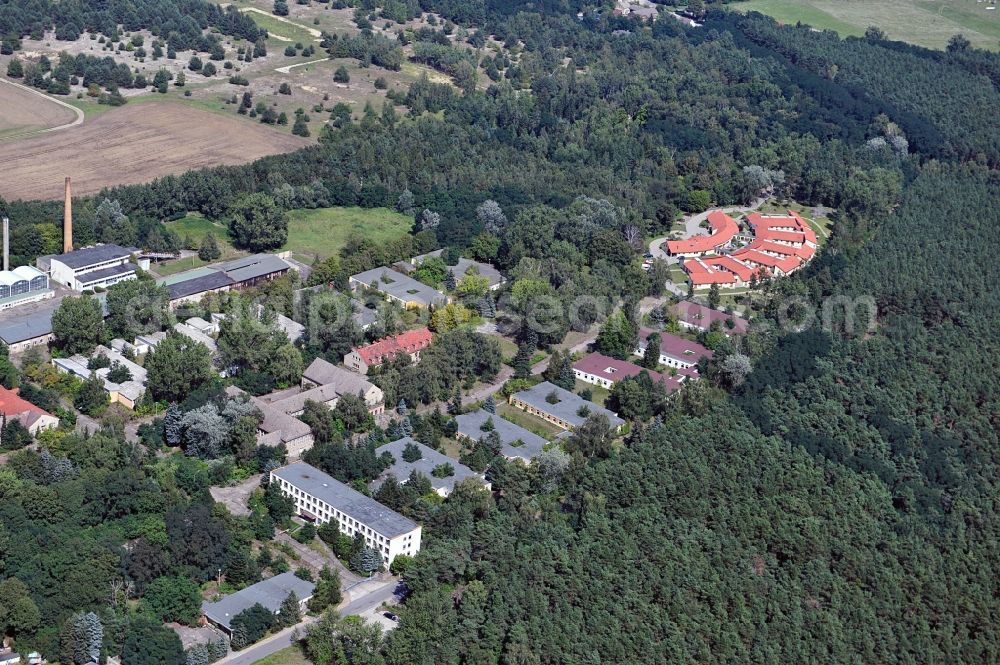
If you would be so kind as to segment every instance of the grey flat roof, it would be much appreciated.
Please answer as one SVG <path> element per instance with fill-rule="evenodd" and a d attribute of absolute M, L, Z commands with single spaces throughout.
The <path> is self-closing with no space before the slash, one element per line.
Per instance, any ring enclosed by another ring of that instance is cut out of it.
<path fill-rule="evenodd" d="M 46 335 L 51 334 L 52 330 L 51 321 L 54 309 L 47 309 L 27 314 L 18 312 L 18 308 L 11 308 L 10 313 L 14 314 L 13 318 L 0 320 L 0 337 L 6 344 L 11 345 Z"/>
<path fill-rule="evenodd" d="M 424 306 L 445 301 L 446 297 L 443 293 L 404 274 L 387 267 L 381 267 L 359 273 L 350 277 L 353 281 L 363 284 L 400 300 L 417 302 Z M 386 283 L 385 279 L 391 280 Z"/>
<path fill-rule="evenodd" d="M 117 245 L 109 244 L 85 248 L 62 254 L 51 256 L 51 260 L 56 260 L 75 270 L 89 266 L 120 258 L 130 257 L 131 252 L 127 249 Z"/>
<path fill-rule="evenodd" d="M 129 263 L 126 263 L 77 275 L 77 280 L 82 284 L 86 284 L 126 274 L 135 272 L 135 265 Z"/>
<path fill-rule="evenodd" d="M 202 602 L 202 612 L 213 622 L 230 631 L 230 621 L 240 613 L 258 603 L 273 612 L 277 612 L 283 602 L 291 592 L 295 593 L 300 602 L 312 597 L 316 584 L 296 577 L 293 572 L 286 572 L 259 582 L 227 596 L 216 602 Z"/>
<path fill-rule="evenodd" d="M 606 415 L 612 427 L 617 427 L 624 424 L 624 420 L 611 411 L 595 403 L 587 401 L 575 394 L 549 382 L 543 382 L 525 390 L 514 394 L 515 398 L 543 412 L 551 415 L 576 427 L 584 423 L 587 417 L 578 415 L 579 407 L 586 406 L 589 411 L 589 415 L 598 414 Z M 560 401 L 554 404 L 549 403 L 545 398 L 554 390 L 558 396 Z"/>
<path fill-rule="evenodd" d="M 197 276 L 189 280 L 169 284 L 167 288 L 170 292 L 171 299 L 177 299 L 221 288 L 232 285 L 234 282 L 229 276 L 222 272 L 215 271 L 210 274 Z"/>
<path fill-rule="evenodd" d="M 376 310 L 368 308 L 364 303 L 356 299 L 352 299 L 352 304 L 354 313 L 353 318 L 357 325 L 364 330 L 376 322 L 378 318 L 378 314 Z"/>
<path fill-rule="evenodd" d="M 528 460 L 536 456 L 541 452 L 548 441 L 542 437 L 526 429 L 499 416 L 481 409 L 475 412 L 458 415 L 455 419 L 458 426 L 458 432 L 464 436 L 476 441 L 490 433 L 481 428 L 491 417 L 494 425 L 494 430 L 500 437 L 502 445 L 502 454 L 508 458 L 516 457 Z M 524 444 L 517 446 L 510 445 L 518 439 Z"/>
<path fill-rule="evenodd" d="M 492 265 L 463 257 L 460 257 L 456 265 L 449 267 L 454 273 L 458 282 L 464 277 L 470 268 L 475 268 L 478 274 L 489 279 L 490 286 L 494 286 L 500 284 L 503 280 L 501 273 Z M 413 266 L 418 266 L 424 262 L 427 258 L 435 257 L 440 258 L 443 254 L 444 249 L 439 249 L 425 254 L 414 257 L 411 262 Z"/>
<path fill-rule="evenodd" d="M 299 462 L 272 471 L 272 475 L 285 481 L 316 498 L 323 501 L 389 539 L 409 533 L 419 527 L 416 523 L 371 498 L 366 496 L 306 463 Z"/>
<path fill-rule="evenodd" d="M 223 272 L 235 282 L 241 282 L 278 272 L 290 270 L 290 265 L 276 255 L 270 254 L 257 254 L 218 264 L 217 269 Z"/>
<path fill-rule="evenodd" d="M 426 476 L 435 490 L 446 489 L 450 492 L 457 481 L 471 477 L 482 478 L 476 472 L 454 459 L 418 442 L 411 437 L 405 437 L 379 447 L 376 451 L 377 456 L 390 451 L 395 461 L 371 486 L 376 487 L 380 486 L 387 476 L 391 474 L 400 482 L 405 481 L 414 469 Z M 403 450 L 409 444 L 415 444 L 421 451 L 422 457 L 414 462 L 406 462 L 403 458 Z M 454 467 L 455 471 L 454 475 L 444 478 L 437 478 L 432 475 L 433 470 L 437 465 L 448 463 Z"/>

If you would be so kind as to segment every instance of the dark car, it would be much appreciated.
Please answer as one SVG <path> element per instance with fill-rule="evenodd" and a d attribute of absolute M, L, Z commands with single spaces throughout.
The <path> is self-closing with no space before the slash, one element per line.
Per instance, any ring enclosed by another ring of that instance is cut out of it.
<path fill-rule="evenodd" d="M 383 613 L 383 616 L 390 620 L 390 621 L 397 622 L 399 621 L 399 617 L 395 614 L 387 611 Z"/>

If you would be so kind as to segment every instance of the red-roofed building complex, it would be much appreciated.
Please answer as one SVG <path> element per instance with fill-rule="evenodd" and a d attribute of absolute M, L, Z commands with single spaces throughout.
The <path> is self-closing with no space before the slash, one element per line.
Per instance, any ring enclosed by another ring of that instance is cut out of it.
<path fill-rule="evenodd" d="M 728 215 L 720 211 L 713 211 L 708 214 L 707 218 L 712 233 L 707 236 L 696 236 L 683 240 L 669 240 L 665 243 L 667 247 L 667 251 L 670 255 L 684 257 L 694 257 L 715 251 L 731 242 L 740 232 L 739 224 Z"/>
<path fill-rule="evenodd" d="M 745 218 L 752 233 L 752 238 L 748 245 L 730 254 L 714 256 L 705 256 L 715 247 L 709 248 L 705 242 L 691 247 L 706 247 L 703 251 L 692 253 L 677 253 L 687 259 L 682 265 L 695 289 L 708 288 L 716 284 L 721 288 L 747 287 L 755 275 L 758 280 L 788 275 L 809 262 L 815 255 L 817 244 L 815 232 L 797 211 L 789 210 L 787 215 L 767 215 L 752 213 Z M 714 236 L 691 238 L 691 240 L 707 240 Z M 690 241 L 675 241 L 682 244 Z"/>
<path fill-rule="evenodd" d="M 420 358 L 420 352 L 430 346 L 432 339 L 432 334 L 427 327 L 405 332 L 399 335 L 385 338 L 368 345 L 355 348 L 344 357 L 344 363 L 349 369 L 366 375 L 369 368 L 378 366 L 400 354 L 408 354 L 413 362 L 418 362 Z"/>
<path fill-rule="evenodd" d="M 4 425 L 11 419 L 19 421 L 32 435 L 36 435 L 41 431 L 57 427 L 59 423 L 59 419 L 20 397 L 16 388 L 12 390 L 0 386 L 0 414 Z"/>

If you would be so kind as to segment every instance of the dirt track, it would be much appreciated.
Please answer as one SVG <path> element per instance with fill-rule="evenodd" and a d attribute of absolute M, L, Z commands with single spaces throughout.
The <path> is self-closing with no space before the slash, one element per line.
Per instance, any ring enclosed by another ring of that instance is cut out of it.
<path fill-rule="evenodd" d="M 4 79 L 0 79 L 0 138 L 13 134 L 20 134 L 55 127 L 73 122 L 77 115 L 73 110 L 50 100 L 38 93 L 25 89 Z"/>
<path fill-rule="evenodd" d="M 209 166 L 244 163 L 262 156 L 295 150 L 311 142 L 247 121 L 223 116 L 176 103 L 157 103 L 131 104 L 110 111 L 77 127 L 62 131 L 18 140 L 0 141 L 0 196 L 9 199 L 61 199 L 64 176 L 73 176 L 74 194 L 90 194 L 110 185 L 143 183 L 161 176 Z"/>

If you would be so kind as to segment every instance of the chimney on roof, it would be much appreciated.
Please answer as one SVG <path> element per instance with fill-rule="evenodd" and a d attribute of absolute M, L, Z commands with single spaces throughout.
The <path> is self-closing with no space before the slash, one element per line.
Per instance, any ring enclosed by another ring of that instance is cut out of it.
<path fill-rule="evenodd" d="M 63 253 L 68 253 L 73 251 L 72 193 L 71 192 L 71 178 L 66 176 L 65 181 L 64 223 L 63 226 L 63 238 L 64 242 L 63 249 Z"/>
<path fill-rule="evenodd" d="M 2 218 L 3 232 L 3 270 L 8 272 L 9 268 L 9 220 L 6 216 Z"/>

